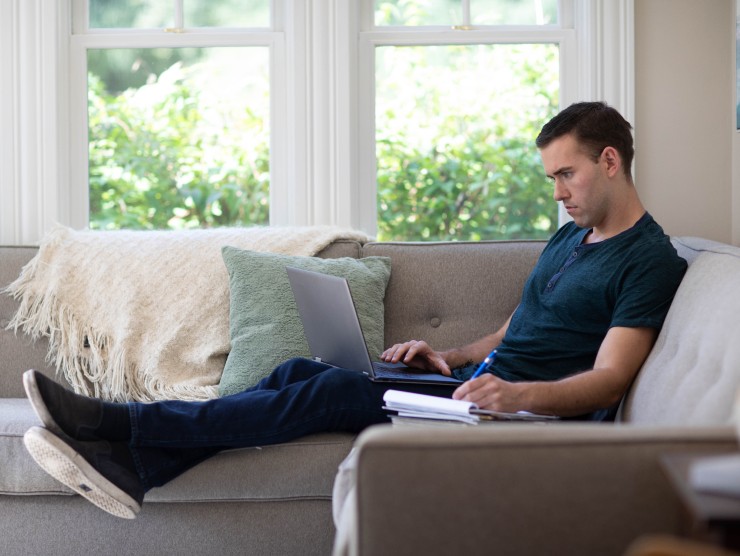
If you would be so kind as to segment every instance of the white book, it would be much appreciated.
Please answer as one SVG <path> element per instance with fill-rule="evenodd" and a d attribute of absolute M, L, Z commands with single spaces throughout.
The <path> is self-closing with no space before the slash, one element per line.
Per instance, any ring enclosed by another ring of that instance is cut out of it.
<path fill-rule="evenodd" d="M 404 417 L 422 419 L 456 421 L 472 424 L 476 424 L 482 420 L 513 420 L 538 421 L 559 419 L 558 417 L 546 415 L 540 415 L 522 411 L 514 413 L 500 412 L 480 409 L 477 404 L 465 401 L 395 390 L 389 390 L 384 394 L 385 409 L 397 412 L 399 417 Z"/>

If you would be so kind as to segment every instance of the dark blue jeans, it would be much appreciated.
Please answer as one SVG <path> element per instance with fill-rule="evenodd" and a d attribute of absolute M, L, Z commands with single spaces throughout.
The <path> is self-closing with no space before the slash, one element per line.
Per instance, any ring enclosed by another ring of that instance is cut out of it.
<path fill-rule="evenodd" d="M 389 421 L 388 414 L 382 409 L 384 392 L 391 388 L 448 397 L 454 392 L 454 386 L 374 383 L 357 371 L 336 368 L 306 359 L 292 359 L 279 366 L 256 386 L 237 394 L 203 402 L 171 401 L 129 404 L 132 432 L 130 447 L 140 477 L 146 489 L 163 485 L 190 468 L 222 450 L 282 443 L 310 434 L 337 431 L 356 433 L 371 425 Z"/>

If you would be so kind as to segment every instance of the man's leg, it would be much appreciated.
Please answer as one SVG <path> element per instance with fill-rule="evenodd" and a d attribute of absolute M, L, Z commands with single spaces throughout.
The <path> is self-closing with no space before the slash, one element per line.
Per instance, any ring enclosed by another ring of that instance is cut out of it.
<path fill-rule="evenodd" d="M 282 443 L 310 434 L 339 431 L 357 433 L 371 425 L 390 421 L 387 413 L 383 408 L 383 395 L 390 387 L 450 397 L 455 387 L 372 383 L 363 373 L 331 367 L 302 358 L 285 362 L 257 387 L 220 399 L 202 402 L 186 402 L 174 401 L 151 404 L 130 404 L 132 427 L 131 450 L 141 478 L 147 489 L 164 484 L 192 466 L 220 450 Z"/>
<path fill-rule="evenodd" d="M 99 415 L 90 405 L 89 400 L 68 392 L 55 392 L 49 384 L 42 388 L 41 403 L 46 395 L 52 407 L 44 407 L 36 413 L 46 414 L 52 423 L 65 423 L 66 428 L 59 439 L 71 448 L 63 451 L 45 435 L 33 434 L 34 457 L 42 467 L 59 479 L 46 464 L 62 462 L 80 472 L 81 466 L 75 464 L 81 457 L 106 479 L 106 472 L 95 465 L 105 459 L 108 469 L 118 464 L 123 470 L 119 475 L 133 471 L 127 456 L 132 456 L 143 491 L 164 484 L 194 465 L 223 449 L 264 445 L 285 442 L 311 433 L 337 431 L 357 432 L 370 425 L 389 420 L 382 408 L 382 395 L 390 387 L 449 397 L 455 388 L 447 387 L 372 383 L 361 373 L 331 367 L 304 359 L 287 361 L 256 386 L 239 394 L 205 402 L 166 401 L 149 404 L 102 404 Z M 84 405 L 81 413 L 88 422 L 84 442 L 64 437 L 79 432 L 80 428 L 69 416 L 76 414 L 76 405 Z M 105 493 L 108 486 L 89 474 L 80 479 L 80 473 L 67 474 L 75 479 L 95 483 L 95 490 Z M 131 434 L 125 458 L 115 458 L 121 449 L 120 437 Z M 109 510 L 86 493 L 85 488 L 63 482 L 104 509 Z M 130 424 L 121 425 L 120 408 L 125 408 L 130 416 Z M 126 490 L 126 486 L 113 478 L 114 486 Z M 130 492 L 139 502 L 143 496 Z M 106 415 L 114 417 L 113 423 L 107 422 Z M 51 460 L 47 457 L 50 451 L 56 454 Z"/>
<path fill-rule="evenodd" d="M 23 374 L 23 383 L 26 394 L 38 418 L 47 429 L 58 435 L 65 435 L 75 440 L 92 441 L 103 439 L 111 441 L 128 441 L 131 437 L 131 428 L 128 404 L 108 402 L 99 399 L 76 394 L 35 370 L 29 370 Z M 326 365 L 303 359 L 295 359 L 278 366 L 275 371 L 249 390 L 277 390 L 287 384 L 304 380 L 325 369 Z"/>

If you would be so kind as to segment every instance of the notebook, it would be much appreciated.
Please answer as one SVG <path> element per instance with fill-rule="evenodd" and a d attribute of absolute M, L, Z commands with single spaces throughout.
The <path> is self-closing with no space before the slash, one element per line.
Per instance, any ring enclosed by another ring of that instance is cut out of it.
<path fill-rule="evenodd" d="M 308 345 L 313 359 L 334 366 L 363 372 L 373 381 L 405 383 L 461 385 L 462 380 L 398 364 L 372 361 L 369 353 L 347 280 L 344 278 L 291 267 L 286 268 Z"/>

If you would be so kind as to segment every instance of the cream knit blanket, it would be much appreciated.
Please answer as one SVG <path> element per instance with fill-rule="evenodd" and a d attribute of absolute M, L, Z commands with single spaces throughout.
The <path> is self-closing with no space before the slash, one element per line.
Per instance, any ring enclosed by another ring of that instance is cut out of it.
<path fill-rule="evenodd" d="M 59 225 L 45 237 L 35 258 L 28 263 L 19 278 L 5 290 L 20 301 L 20 306 L 8 328 L 20 329 L 34 337 L 49 336 L 49 358 L 77 392 L 110 400 L 208 399 L 218 396 L 218 385 L 230 346 L 229 321 L 229 277 L 221 256 L 221 246 L 228 245 L 246 249 L 296 255 L 314 255 L 334 240 L 344 238 L 365 242 L 370 239 L 362 233 L 330 227 L 285 228 L 280 227 L 228 228 L 210 230 L 141 232 L 133 231 L 76 231 Z"/>

